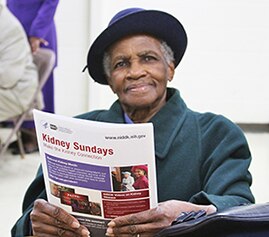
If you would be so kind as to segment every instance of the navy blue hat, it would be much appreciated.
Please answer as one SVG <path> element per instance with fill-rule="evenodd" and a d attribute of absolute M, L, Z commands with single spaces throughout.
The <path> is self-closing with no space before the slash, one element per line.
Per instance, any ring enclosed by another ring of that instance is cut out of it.
<path fill-rule="evenodd" d="M 166 42 L 171 48 L 174 53 L 175 63 L 175 67 L 178 65 L 182 58 L 186 49 L 187 43 L 187 35 L 181 23 L 174 17 L 168 13 L 156 10 L 147 10 L 139 8 L 128 8 L 117 13 L 111 20 L 107 28 L 98 36 L 89 49 L 87 60 L 87 66 L 90 76 L 98 83 L 108 85 L 103 66 L 103 61 L 104 53 L 111 45 L 125 36 L 137 34 L 145 34 L 150 35 Z"/>

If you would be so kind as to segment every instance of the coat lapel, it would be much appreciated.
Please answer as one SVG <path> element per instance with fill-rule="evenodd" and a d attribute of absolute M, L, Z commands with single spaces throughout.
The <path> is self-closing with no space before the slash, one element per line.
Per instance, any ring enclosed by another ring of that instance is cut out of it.
<path fill-rule="evenodd" d="M 166 104 L 152 119 L 154 125 L 155 149 L 156 156 L 159 158 L 165 158 L 175 138 L 178 134 L 186 118 L 187 108 L 184 102 L 181 98 L 178 90 L 170 88 L 168 88 L 168 100 Z"/>

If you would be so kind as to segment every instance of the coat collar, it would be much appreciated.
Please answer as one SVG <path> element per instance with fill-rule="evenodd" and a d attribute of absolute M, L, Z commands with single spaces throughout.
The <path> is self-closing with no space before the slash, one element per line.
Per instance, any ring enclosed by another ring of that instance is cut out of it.
<path fill-rule="evenodd" d="M 152 122 L 154 126 L 155 153 L 158 158 L 165 158 L 174 140 L 182 126 L 187 114 L 187 108 L 184 102 L 180 96 L 179 90 L 172 88 L 167 88 L 167 102 L 165 105 L 149 122 Z M 123 111 L 118 100 L 111 106 L 111 109 L 103 113 L 98 116 L 98 120 L 109 122 L 124 123 L 124 118 Z"/>
<path fill-rule="evenodd" d="M 166 105 L 153 117 L 151 121 L 154 125 L 155 149 L 155 153 L 158 158 L 165 158 L 174 140 L 182 126 L 187 114 L 187 108 L 184 102 L 180 96 L 179 91 L 173 88 L 168 88 L 167 94 L 168 98 Z"/>

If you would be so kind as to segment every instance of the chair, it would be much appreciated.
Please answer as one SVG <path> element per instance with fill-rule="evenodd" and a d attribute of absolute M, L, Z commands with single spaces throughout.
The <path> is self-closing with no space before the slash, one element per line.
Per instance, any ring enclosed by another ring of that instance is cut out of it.
<path fill-rule="evenodd" d="M 54 66 L 55 62 L 55 54 L 52 50 L 43 48 L 41 48 L 34 54 L 33 55 L 33 60 L 37 67 L 38 71 L 39 79 L 39 83 L 31 102 L 29 105 L 28 109 L 21 114 L 14 118 L 9 119 L 13 122 L 14 125 L 11 131 L 6 139 L 3 143 L 4 144 L 0 144 L 0 158 L 3 156 L 12 140 L 12 137 L 16 134 L 18 142 L 21 158 L 24 158 L 25 153 L 23 147 L 20 131 L 21 126 L 24 121 L 29 120 L 32 118 L 32 113 L 31 113 L 34 108 L 39 108 L 40 106 L 40 100 L 38 100 L 39 97 L 42 92 L 42 89 L 48 78 Z"/>

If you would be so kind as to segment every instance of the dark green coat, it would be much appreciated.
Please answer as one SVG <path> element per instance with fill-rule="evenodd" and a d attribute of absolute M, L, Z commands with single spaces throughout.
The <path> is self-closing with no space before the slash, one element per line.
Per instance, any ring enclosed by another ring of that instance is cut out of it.
<path fill-rule="evenodd" d="M 174 199 L 188 201 L 199 204 L 214 204 L 218 210 L 245 203 L 254 202 L 254 198 L 250 190 L 251 181 L 252 181 L 248 168 L 251 160 L 251 156 L 247 142 L 240 128 L 224 117 L 210 113 L 197 113 L 187 108 L 184 102 L 181 98 L 177 90 L 170 88 L 168 91 L 168 100 L 166 104 L 150 121 L 154 124 L 155 146 L 158 192 L 158 201 L 162 201 Z M 13 236 L 23 236 L 23 234 L 28 234 L 29 224 L 29 213 L 32 208 L 33 202 L 38 196 L 46 199 L 46 194 L 44 190 L 44 183 L 41 169 L 37 177 L 31 185 L 26 194 L 24 201 L 23 209 L 24 213 L 22 217 L 13 228 Z M 124 123 L 124 118 L 122 108 L 117 100 L 109 110 L 101 110 L 90 112 L 77 117 L 90 120 L 118 123 Z"/>

